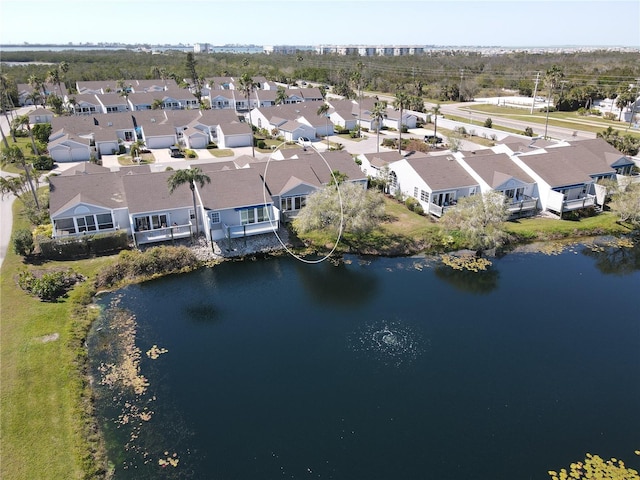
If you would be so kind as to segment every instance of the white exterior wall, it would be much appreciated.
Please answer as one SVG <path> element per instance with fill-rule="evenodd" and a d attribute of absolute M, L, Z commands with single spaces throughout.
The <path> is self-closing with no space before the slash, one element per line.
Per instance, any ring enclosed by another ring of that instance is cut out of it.
<path fill-rule="evenodd" d="M 118 153 L 119 147 L 118 142 L 116 141 L 111 141 L 109 142 L 100 142 L 96 144 L 97 149 L 100 155 L 111 155 L 114 150 Z"/>
<path fill-rule="evenodd" d="M 431 192 L 431 190 L 428 186 L 409 164 L 406 160 L 400 160 L 389 165 L 390 174 L 392 171 L 396 174 L 398 186 L 403 195 L 407 196 L 414 197 L 414 188 L 417 187 L 419 189 Z M 422 204 L 423 208 L 428 211 L 426 204 Z"/>
<path fill-rule="evenodd" d="M 78 144 L 74 144 L 73 146 L 61 144 L 50 149 L 49 152 L 52 158 L 56 162 L 63 162 L 88 161 L 91 157 L 91 151 L 89 147 Z"/>
<path fill-rule="evenodd" d="M 551 193 L 558 193 L 553 191 L 550 185 L 546 182 L 533 170 L 527 165 L 519 159 L 517 155 L 510 155 L 511 160 L 526 172 L 536 182 L 540 205 L 542 210 L 547 210 L 550 208 L 557 211 L 555 207 L 557 206 L 555 196 Z M 553 202 L 551 207 L 548 202 Z M 560 194 L 561 199 L 564 197 Z"/>
<path fill-rule="evenodd" d="M 175 136 L 145 137 L 144 138 L 146 147 L 152 149 L 164 148 L 168 148 L 173 145 L 177 143 L 177 140 Z"/>

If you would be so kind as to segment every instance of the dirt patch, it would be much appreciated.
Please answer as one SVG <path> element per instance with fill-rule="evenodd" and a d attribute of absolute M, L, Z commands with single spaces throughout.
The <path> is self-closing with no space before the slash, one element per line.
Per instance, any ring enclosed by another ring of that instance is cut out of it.
<path fill-rule="evenodd" d="M 36 339 L 42 343 L 46 343 L 58 340 L 59 338 L 59 333 L 56 332 L 51 334 L 40 337 Z"/>

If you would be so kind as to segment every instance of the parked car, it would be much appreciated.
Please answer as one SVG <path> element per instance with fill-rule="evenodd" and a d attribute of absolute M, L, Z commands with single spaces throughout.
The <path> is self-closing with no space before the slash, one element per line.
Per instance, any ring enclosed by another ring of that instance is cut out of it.
<path fill-rule="evenodd" d="M 438 144 L 443 143 L 443 139 L 440 137 L 436 135 L 425 135 L 424 140 L 426 143 L 433 144 Z"/>
<path fill-rule="evenodd" d="M 179 148 L 175 146 L 170 146 L 172 147 L 169 147 L 170 152 L 170 156 L 173 158 L 180 158 L 184 157 L 183 153 L 181 152 Z"/>
<path fill-rule="evenodd" d="M 299 145 L 305 148 L 311 146 L 311 142 L 308 138 L 304 137 L 298 137 L 297 142 Z"/>

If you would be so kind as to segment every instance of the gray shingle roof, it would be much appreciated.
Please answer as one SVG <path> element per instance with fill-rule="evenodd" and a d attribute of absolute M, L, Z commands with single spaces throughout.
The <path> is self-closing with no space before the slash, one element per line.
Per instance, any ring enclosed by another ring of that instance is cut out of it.
<path fill-rule="evenodd" d="M 448 155 L 438 155 L 440 156 L 412 157 L 405 159 L 433 191 L 437 191 L 462 188 L 478 185 L 475 179 L 472 178 L 457 161 Z"/>
<path fill-rule="evenodd" d="M 536 182 L 532 178 L 510 159 L 508 155 L 501 153 L 497 154 L 489 151 L 491 153 L 483 153 L 479 155 L 475 155 L 470 152 L 465 152 L 464 159 L 471 168 L 489 185 L 493 188 L 500 184 L 509 177 L 515 178 L 523 182 L 531 184 Z M 505 176 L 501 181 L 499 176 L 496 177 L 496 173 L 500 173 Z"/>

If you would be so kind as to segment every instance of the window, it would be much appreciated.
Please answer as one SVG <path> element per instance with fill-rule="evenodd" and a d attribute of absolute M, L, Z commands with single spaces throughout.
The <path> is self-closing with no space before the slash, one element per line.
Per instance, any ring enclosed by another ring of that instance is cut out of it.
<path fill-rule="evenodd" d="M 422 190 L 420 192 L 420 200 L 424 202 L 428 202 L 429 200 L 429 192 Z"/>
<path fill-rule="evenodd" d="M 76 233 L 75 226 L 73 218 L 67 218 L 65 219 L 55 220 L 55 231 L 67 234 L 72 234 Z"/>
<path fill-rule="evenodd" d="M 78 232 L 96 231 L 96 226 L 95 219 L 93 215 L 88 215 L 84 217 L 77 217 L 76 221 L 78 226 Z"/>
<path fill-rule="evenodd" d="M 306 196 L 297 196 L 293 197 L 289 197 L 281 198 L 281 210 L 284 211 L 301 210 L 306 204 Z"/>
<path fill-rule="evenodd" d="M 158 215 L 152 215 L 151 217 L 151 221 L 153 229 L 157 229 L 166 227 L 167 223 L 167 215 L 165 214 L 162 214 Z"/>
<path fill-rule="evenodd" d="M 395 172 L 391 171 L 389 175 L 390 179 L 390 184 L 391 188 L 397 188 L 398 186 L 397 176 Z"/>
<path fill-rule="evenodd" d="M 141 231 L 148 230 L 150 229 L 148 217 L 137 217 L 139 218 L 135 218 L 135 227 L 136 231 Z"/>
<path fill-rule="evenodd" d="M 96 215 L 96 218 L 98 226 L 98 230 L 102 230 L 115 228 L 114 227 L 114 225 L 111 213 L 106 213 L 108 214 L 100 214 Z"/>
<path fill-rule="evenodd" d="M 220 213 L 216 211 L 209 213 L 211 223 L 214 224 L 220 223 Z"/>
<path fill-rule="evenodd" d="M 261 206 L 252 208 L 244 209 L 240 211 L 241 224 L 243 225 L 255 223 L 268 221 L 269 217 L 268 206 Z"/>
<path fill-rule="evenodd" d="M 417 199 L 418 197 L 419 199 L 419 189 L 418 187 L 414 187 L 414 190 L 413 197 Z"/>
<path fill-rule="evenodd" d="M 241 219 L 241 224 L 244 225 L 248 224 L 255 223 L 255 214 L 254 209 L 245 209 L 240 211 Z"/>

